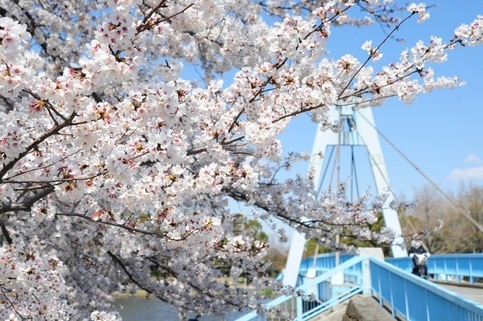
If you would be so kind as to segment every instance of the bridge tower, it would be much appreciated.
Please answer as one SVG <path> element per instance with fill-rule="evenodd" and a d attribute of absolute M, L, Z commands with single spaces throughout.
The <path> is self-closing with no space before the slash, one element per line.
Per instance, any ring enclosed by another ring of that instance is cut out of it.
<path fill-rule="evenodd" d="M 320 192 L 322 170 L 325 162 L 327 162 L 325 155 L 328 146 L 362 146 L 366 148 L 368 154 L 377 193 L 381 193 L 386 192 L 389 188 L 389 181 L 381 148 L 371 108 L 364 108 L 358 109 L 351 105 L 334 107 L 329 110 L 329 121 L 332 123 L 337 122 L 340 127 L 340 132 L 335 132 L 331 130 L 322 131 L 319 124 L 315 138 L 309 168 L 314 174 L 314 185 Z M 299 269 L 306 241 L 303 235 L 294 230 L 286 266 L 283 275 L 283 285 L 295 286 L 297 281 Z M 404 241 L 400 224 L 396 211 L 390 208 L 389 204 L 393 199 L 393 194 L 389 192 L 389 196 L 383 208 L 383 216 L 386 226 L 392 229 L 398 235 L 391 246 L 391 249 L 394 257 L 403 257 L 407 256 L 407 252 L 405 248 L 400 246 Z"/>

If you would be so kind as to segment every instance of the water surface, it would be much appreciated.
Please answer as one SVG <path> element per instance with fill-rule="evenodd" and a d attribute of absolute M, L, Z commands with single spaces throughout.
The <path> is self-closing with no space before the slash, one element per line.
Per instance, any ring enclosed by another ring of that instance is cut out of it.
<path fill-rule="evenodd" d="M 126 297 L 115 299 L 115 305 L 123 307 L 119 309 L 120 314 L 124 321 L 187 321 L 185 320 L 180 320 L 175 309 L 167 304 L 158 299 L 133 296 L 131 297 Z M 201 316 L 198 321 L 222 321 L 224 318 L 213 316 Z M 227 315 L 225 321 L 232 321 L 244 314 L 245 313 L 234 313 Z M 196 316 L 194 315 L 190 315 L 190 319 Z"/>

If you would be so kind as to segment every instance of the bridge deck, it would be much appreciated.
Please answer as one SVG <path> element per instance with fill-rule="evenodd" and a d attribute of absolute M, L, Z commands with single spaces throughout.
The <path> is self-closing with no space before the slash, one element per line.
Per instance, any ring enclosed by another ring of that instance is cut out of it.
<path fill-rule="evenodd" d="M 483 287 L 479 286 L 463 286 L 454 284 L 442 283 L 437 283 L 448 290 L 449 290 L 459 294 L 463 296 L 480 304 L 483 304 Z"/>

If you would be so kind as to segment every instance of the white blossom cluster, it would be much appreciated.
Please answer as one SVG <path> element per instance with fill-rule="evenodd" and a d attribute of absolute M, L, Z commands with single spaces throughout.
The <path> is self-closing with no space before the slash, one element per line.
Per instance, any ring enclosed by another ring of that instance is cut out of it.
<path fill-rule="evenodd" d="M 62 1 L 0 0 L 0 173 L 0 318 L 7 320 L 116 320 L 120 318 L 112 303 L 112 293 L 141 289 L 177 308 L 182 316 L 190 312 L 221 315 L 238 309 L 259 307 L 259 297 L 241 289 L 226 287 L 217 281 L 222 269 L 228 269 L 232 276 L 249 275 L 257 286 L 271 286 L 265 278 L 267 245 L 246 235 L 235 235 L 232 224 L 236 214 L 229 205 L 235 200 L 255 209 L 257 216 L 271 224 L 280 219 L 306 234 L 330 245 L 331 236 L 339 232 L 390 243 L 391 231 L 376 234 L 367 228 L 367 223 L 373 223 L 385 197 L 370 201 L 369 195 L 350 203 L 341 191 L 317 199 L 309 177 L 278 181 L 276 175 L 280 167 L 289 168 L 293 162 L 307 157 L 294 154 L 283 160 L 281 143 L 277 138 L 293 117 L 306 112 L 330 129 L 326 116 L 329 106 L 346 104 L 356 98 L 360 108 L 381 105 L 392 96 L 410 103 L 417 95 L 439 88 L 452 88 L 461 82 L 455 78 L 436 77 L 430 65 L 447 60 L 447 51 L 461 44 L 475 45 L 482 42 L 483 29 L 482 16 L 456 29 L 454 38 L 446 42 L 436 37 L 416 43 L 391 63 L 377 70 L 370 64 L 383 56 L 384 48 L 370 42 L 363 44 L 369 59 L 360 61 L 350 54 L 331 60 L 326 54 L 326 43 L 333 27 L 347 24 L 364 25 L 379 20 L 398 29 L 414 15 L 421 21 L 429 18 L 425 4 L 411 4 L 403 17 L 396 15 L 390 0 L 279 1 L 219 0 L 152 0 Z M 186 78 L 184 72 L 190 64 L 202 73 L 203 85 Z M 358 7 L 369 14 L 365 17 L 351 16 Z M 226 76 L 235 71 L 232 81 L 226 81 Z M 279 230 L 280 239 L 286 239 L 284 230 Z"/>

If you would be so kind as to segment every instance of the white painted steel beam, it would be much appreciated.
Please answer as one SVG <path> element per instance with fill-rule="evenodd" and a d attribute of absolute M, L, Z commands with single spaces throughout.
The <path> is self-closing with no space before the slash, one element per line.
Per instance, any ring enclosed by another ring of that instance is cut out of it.
<path fill-rule="evenodd" d="M 321 125 L 318 126 L 310 160 L 309 169 L 313 176 L 314 186 L 318 192 L 321 176 L 322 169 L 324 168 L 325 154 L 328 146 L 345 145 L 351 145 L 366 146 L 376 187 L 378 193 L 384 193 L 389 191 L 389 180 L 373 116 L 371 108 L 365 108 L 356 110 L 351 106 L 345 106 L 341 108 L 334 107 L 329 110 L 328 118 L 331 123 L 337 122 L 342 125 L 347 126 L 347 130 L 338 133 L 331 130 L 321 131 Z M 304 235 L 294 231 L 284 274 L 283 283 L 285 285 L 295 286 L 298 276 L 300 264 L 306 241 Z M 389 196 L 383 208 L 383 215 L 386 226 L 390 228 L 398 235 L 391 246 L 391 249 L 394 257 L 403 257 L 407 256 L 407 250 L 398 244 L 404 244 L 401 227 L 396 211 L 388 207 L 393 198 L 393 194 L 389 192 Z"/>

